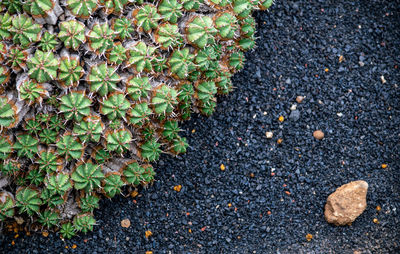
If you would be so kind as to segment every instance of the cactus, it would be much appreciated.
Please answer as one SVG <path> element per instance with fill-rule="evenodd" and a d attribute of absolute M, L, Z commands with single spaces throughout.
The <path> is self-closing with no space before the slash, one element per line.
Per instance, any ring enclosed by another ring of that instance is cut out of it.
<path fill-rule="evenodd" d="M 27 79 L 21 83 L 19 87 L 17 87 L 18 93 L 19 95 L 19 99 L 22 100 L 26 101 L 28 105 L 33 105 L 31 104 L 37 103 L 41 104 L 43 100 L 43 97 L 48 97 L 49 95 L 48 91 L 41 85 L 36 82 L 35 80 Z"/>
<path fill-rule="evenodd" d="M 139 8 L 135 10 L 134 10 L 133 14 L 135 17 L 134 21 L 137 26 L 142 30 L 145 32 L 149 32 L 153 29 L 154 29 L 158 26 L 158 22 L 161 18 L 161 15 L 157 12 L 157 8 L 154 5 L 150 4 L 146 4 Z"/>
<path fill-rule="evenodd" d="M 5 97 L 0 96 L 0 127 L 3 128 L 12 128 L 17 119 L 17 109 L 12 101 Z"/>
<path fill-rule="evenodd" d="M 63 156 L 67 159 L 81 159 L 83 156 L 84 152 L 84 148 L 83 144 L 70 133 L 66 132 L 64 135 L 60 137 L 56 143 L 57 149 L 59 155 Z"/>
<path fill-rule="evenodd" d="M 34 215 L 35 213 L 39 213 L 40 207 L 42 203 L 39 191 L 29 187 L 25 187 L 27 188 L 19 188 L 16 193 L 16 207 L 19 208 L 19 212 L 22 213 L 26 213 L 30 216 Z"/>
<path fill-rule="evenodd" d="M 93 230 L 93 226 L 94 226 L 96 222 L 92 215 L 88 213 L 84 214 L 82 214 L 75 216 L 74 221 L 74 228 L 78 231 L 85 233 L 86 233 Z"/>
<path fill-rule="evenodd" d="M 82 211 L 82 212 L 86 213 L 87 212 L 93 212 L 95 208 L 96 209 L 99 208 L 99 202 L 100 198 L 94 195 L 86 195 L 88 196 L 80 197 L 79 200 L 78 204 Z"/>
<path fill-rule="evenodd" d="M 182 9 L 183 7 L 181 3 L 180 3 L 176 0 L 162 0 L 159 5 L 158 8 L 158 12 L 162 15 L 164 20 L 173 23 L 177 23 L 179 18 L 183 15 Z"/>
<path fill-rule="evenodd" d="M 15 213 L 14 206 L 15 208 L 15 201 L 13 197 L 10 193 L 3 191 L 1 191 L 0 194 L 0 221 L 4 221 L 7 218 L 13 217 Z"/>
<path fill-rule="evenodd" d="M 60 172 L 55 174 L 50 175 L 45 179 L 44 183 L 46 186 L 48 190 L 61 196 L 65 194 L 68 190 L 72 188 L 72 186 L 71 182 L 69 178 L 69 174 Z"/>
<path fill-rule="evenodd" d="M 207 16 L 197 16 L 188 22 L 186 30 L 187 30 L 187 40 L 195 46 L 201 48 L 203 48 L 214 43 L 217 30 L 214 26 L 213 19 Z"/>
<path fill-rule="evenodd" d="M 120 173 L 116 172 L 112 172 L 114 173 L 110 173 L 104 178 L 103 183 L 104 181 L 103 187 L 103 191 L 104 191 L 106 196 L 110 198 L 114 197 L 117 194 L 121 193 L 121 188 L 124 184 L 124 182 L 122 180 Z"/>
<path fill-rule="evenodd" d="M 17 151 L 17 155 L 21 157 L 25 156 L 26 157 L 32 159 L 38 152 L 38 145 L 39 141 L 34 137 L 28 134 L 21 134 L 16 137 L 16 141 L 14 145 L 14 149 Z"/>
<path fill-rule="evenodd" d="M 13 217 L 23 217 L 27 224 L 39 222 L 44 230 L 61 227 L 60 235 L 68 239 L 77 233 L 90 231 L 95 224 L 93 213 L 99 206 L 101 196 L 111 198 L 122 192 L 127 184 L 129 189 L 152 184 L 155 175 L 154 168 L 148 163 L 157 160 L 163 152 L 173 155 L 184 153 L 188 148 L 187 140 L 179 135 L 180 121 L 189 119 L 194 112 L 210 116 L 216 109 L 217 95 L 229 93 L 233 88 L 231 76 L 244 67 L 244 52 L 255 47 L 256 29 L 252 11 L 269 8 L 273 0 L 157 0 L 151 1 L 133 0 L 0 0 L 0 182 L 5 184 L 0 193 L 0 220 L 9 220 Z"/>
<path fill-rule="evenodd" d="M 65 238 L 69 239 L 76 235 L 76 230 L 72 224 L 73 223 L 68 222 L 63 224 L 62 223 L 60 230 L 60 234 L 61 234 L 63 238 Z"/>
<path fill-rule="evenodd" d="M 58 43 L 57 38 L 55 35 L 50 33 L 46 31 L 43 35 L 38 46 L 42 51 L 54 51 L 59 42 Z"/>
<path fill-rule="evenodd" d="M 114 31 L 109 27 L 108 23 L 96 23 L 87 35 L 87 37 L 89 44 L 88 44 L 90 49 L 94 52 L 99 55 L 101 55 L 110 50 L 113 46 L 113 41 L 116 35 Z"/>
<path fill-rule="evenodd" d="M 102 97 L 107 95 L 111 92 L 115 90 L 117 86 L 117 84 L 120 80 L 120 76 L 116 72 L 116 68 L 110 67 L 105 63 L 101 63 L 98 65 L 92 66 L 88 75 L 87 80 L 88 84 L 90 84 L 90 92 L 96 92 Z"/>
<path fill-rule="evenodd" d="M 84 189 L 86 192 L 90 192 L 100 187 L 101 185 L 101 181 L 104 177 L 104 174 L 102 172 L 102 166 L 94 164 L 90 162 L 86 162 L 88 163 L 82 163 L 78 164 L 74 170 L 71 175 L 71 178 L 74 182 L 74 188 L 78 190 Z"/>
<path fill-rule="evenodd" d="M 79 58 L 71 56 L 68 56 L 66 57 L 61 58 L 60 63 L 58 75 L 58 79 L 61 85 L 66 88 L 70 87 L 74 87 L 78 85 L 79 83 L 80 78 L 83 76 L 84 72 L 83 68 L 80 64 Z"/>
<path fill-rule="evenodd" d="M 47 82 L 56 78 L 59 62 L 54 56 L 54 55 L 51 51 L 45 52 L 37 50 L 32 58 L 28 59 L 27 64 L 29 71 L 28 73 L 30 77 L 36 80 L 37 82 L 42 83 Z"/>
<path fill-rule="evenodd" d="M 152 61 L 154 57 L 153 55 L 156 49 L 153 47 L 148 46 L 143 42 L 138 42 L 133 48 L 133 49 L 129 51 L 129 57 L 127 61 L 127 66 L 133 66 L 137 72 L 143 72 L 141 71 L 151 72 L 153 69 L 152 65 Z"/>
<path fill-rule="evenodd" d="M 85 25 L 82 23 L 78 21 L 74 20 L 68 20 L 70 21 L 65 21 L 60 23 L 60 31 L 58 35 L 58 38 L 63 42 L 65 47 L 72 49 L 76 51 L 79 47 L 82 44 L 86 42 L 86 38 L 84 33 L 85 29 Z"/>
<path fill-rule="evenodd" d="M 72 92 L 60 98 L 61 99 L 60 112 L 64 113 L 65 118 L 68 119 L 73 119 L 76 121 L 81 121 L 83 117 L 89 115 L 90 113 L 90 106 L 92 102 L 88 97 L 86 97 L 84 93 L 78 92 Z"/>
<path fill-rule="evenodd" d="M 129 149 L 130 143 L 132 139 L 132 135 L 131 132 L 126 129 L 121 129 L 117 130 L 114 130 L 106 133 L 105 135 L 106 143 L 107 143 L 106 148 L 108 151 L 114 151 L 117 153 L 121 154 L 125 151 Z"/>

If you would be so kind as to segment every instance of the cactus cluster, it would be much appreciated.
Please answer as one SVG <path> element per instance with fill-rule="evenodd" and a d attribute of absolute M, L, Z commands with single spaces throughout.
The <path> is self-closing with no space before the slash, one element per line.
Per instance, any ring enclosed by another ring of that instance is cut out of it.
<path fill-rule="evenodd" d="M 245 60 L 243 52 L 255 47 L 255 22 L 251 14 L 253 10 L 265 10 L 271 6 L 273 0 L 121 0 L 0 0 L 0 222 L 18 216 L 26 217 L 40 228 L 59 228 L 63 237 L 72 237 L 78 232 L 89 232 L 96 223 L 93 214 L 102 195 L 111 198 L 125 190 L 147 185 L 153 181 L 155 173 L 150 163 L 158 159 L 163 152 L 176 155 L 186 152 L 188 145 L 186 138 L 180 136 L 179 122 L 190 118 L 192 112 L 211 115 L 216 107 L 216 94 L 226 94 L 232 90 L 231 76 L 242 68 Z"/>

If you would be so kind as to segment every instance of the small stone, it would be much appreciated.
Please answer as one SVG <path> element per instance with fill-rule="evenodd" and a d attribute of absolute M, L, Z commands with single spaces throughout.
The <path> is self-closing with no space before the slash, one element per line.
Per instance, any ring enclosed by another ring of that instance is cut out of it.
<path fill-rule="evenodd" d="M 125 219 L 121 221 L 121 226 L 124 228 L 129 228 L 131 224 L 130 220 L 129 219 Z"/>
<path fill-rule="evenodd" d="M 297 104 L 293 104 L 290 108 L 290 110 L 294 111 L 295 110 L 297 109 Z"/>
<path fill-rule="evenodd" d="M 359 61 L 359 64 L 362 68 L 365 64 L 365 63 L 361 61 Z"/>
<path fill-rule="evenodd" d="M 269 140 L 270 139 L 273 137 L 273 132 L 269 131 L 266 132 L 266 136 Z"/>
<path fill-rule="evenodd" d="M 289 116 L 290 119 L 296 121 L 300 119 L 300 111 L 298 110 L 295 110 L 291 111 L 291 112 Z"/>
<path fill-rule="evenodd" d="M 299 103 L 301 103 L 304 99 L 306 97 L 302 96 L 297 96 L 296 98 L 296 102 Z"/>
<path fill-rule="evenodd" d="M 314 139 L 315 138 L 319 140 L 322 140 L 324 138 L 324 134 L 321 130 L 317 130 L 313 132 Z"/>
<path fill-rule="evenodd" d="M 367 192 L 368 188 L 368 183 L 362 180 L 354 181 L 343 185 L 336 189 L 333 193 L 328 196 L 326 205 L 324 213 L 325 219 L 328 223 L 332 223 L 337 226 L 350 225 L 357 217 L 363 213 L 367 206 L 366 199 Z"/>

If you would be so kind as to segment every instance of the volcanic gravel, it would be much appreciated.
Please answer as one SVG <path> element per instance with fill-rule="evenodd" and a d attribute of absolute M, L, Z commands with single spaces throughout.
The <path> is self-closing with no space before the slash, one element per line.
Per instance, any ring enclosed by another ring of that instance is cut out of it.
<path fill-rule="evenodd" d="M 248 54 L 245 69 L 234 77 L 235 90 L 229 96 L 218 99 L 219 105 L 211 118 L 196 116 L 181 126 L 191 145 L 186 155 L 176 158 L 165 155 L 154 165 L 157 170 L 156 182 L 145 190 L 139 190 L 139 197 L 119 197 L 101 202 L 101 209 L 94 213 L 99 225 L 93 232 L 63 242 L 55 232 L 44 238 L 41 234 L 0 236 L 1 252 L 7 253 L 142 253 L 149 251 L 156 253 L 358 253 L 400 253 L 400 146 L 399 142 L 400 132 L 400 75 L 398 66 L 400 59 L 400 1 L 381 1 L 315 0 L 289 1 L 280 0 L 267 12 L 256 12 L 258 27 L 258 48 Z M 335 227 L 325 222 L 323 212 L 327 196 L 342 184 L 361 179 L 368 182 L 367 209 L 350 227 Z M 318 128 L 326 134 L 324 140 L 316 140 L 312 135 Z M 305 96 L 304 102 L 297 104 L 297 111 L 291 111 L 298 95 Z M 120 221 L 128 218 L 132 225 L 128 228 L 121 228 Z M 274 132 L 273 139 L 266 139 L 265 131 Z M 146 239 L 144 231 L 151 231 L 153 235 Z M 180 192 L 173 190 L 176 185 L 182 185 Z M 307 233 L 313 236 L 311 241 L 306 240 Z M 382 210 L 377 213 L 376 206 L 381 206 Z M 277 121 L 282 114 L 284 122 Z M 375 217 L 380 224 L 372 222 Z"/>

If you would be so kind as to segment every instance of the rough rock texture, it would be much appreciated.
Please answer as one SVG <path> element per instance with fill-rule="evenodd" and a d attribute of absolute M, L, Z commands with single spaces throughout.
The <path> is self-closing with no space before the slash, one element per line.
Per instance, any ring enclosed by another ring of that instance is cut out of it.
<path fill-rule="evenodd" d="M 328 196 L 327 202 L 325 206 L 325 210 L 324 214 L 327 222 L 332 223 L 338 226 L 350 225 L 355 219 L 363 213 L 367 205 L 366 198 L 368 187 L 368 183 L 362 180 L 354 181 L 343 185 L 336 189 L 337 190 Z"/>

